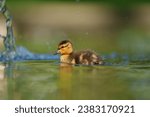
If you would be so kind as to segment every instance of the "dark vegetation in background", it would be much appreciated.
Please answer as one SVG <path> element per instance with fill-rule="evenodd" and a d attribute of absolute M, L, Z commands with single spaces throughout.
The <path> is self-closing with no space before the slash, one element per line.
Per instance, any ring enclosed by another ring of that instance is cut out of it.
<path fill-rule="evenodd" d="M 148 0 L 31 0 L 27 2 L 33 2 L 32 1 L 36 2 L 40 2 L 38 1 L 43 2 L 43 1 L 50 2 L 97 2 L 110 3 L 118 5 L 132 4 L 135 3 L 150 3 L 150 1 Z M 28 1 L 26 0 L 8 0 L 6 1 L 17 2 L 26 2 Z"/>
<path fill-rule="evenodd" d="M 23 3 L 30 4 L 36 2 L 36 3 L 39 2 L 39 3 L 42 2 L 60 2 L 58 3 L 65 2 L 69 2 L 76 3 L 74 2 L 87 3 L 85 2 L 98 3 L 109 4 L 114 6 L 123 11 L 126 10 L 134 5 L 143 4 L 145 4 L 150 3 L 150 0 L 7 0 L 8 3 L 9 1 L 12 5 L 13 3 L 16 4 Z"/>

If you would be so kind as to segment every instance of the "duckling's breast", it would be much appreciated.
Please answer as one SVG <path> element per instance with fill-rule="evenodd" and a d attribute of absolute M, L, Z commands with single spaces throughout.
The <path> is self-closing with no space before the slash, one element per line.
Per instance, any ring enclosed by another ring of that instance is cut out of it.
<path fill-rule="evenodd" d="M 63 63 L 75 64 L 75 58 L 71 55 L 63 55 L 60 57 L 60 61 Z"/>

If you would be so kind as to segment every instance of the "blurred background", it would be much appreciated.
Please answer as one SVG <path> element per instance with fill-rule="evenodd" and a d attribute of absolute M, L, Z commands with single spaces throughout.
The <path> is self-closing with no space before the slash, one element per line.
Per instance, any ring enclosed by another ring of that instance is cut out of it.
<path fill-rule="evenodd" d="M 17 45 L 21 45 L 24 46 L 33 52 L 42 53 L 53 53 L 57 49 L 57 45 L 60 41 L 64 39 L 68 39 L 72 41 L 76 50 L 85 49 L 92 49 L 99 53 L 105 54 L 115 52 L 119 53 L 138 54 L 146 54 L 150 53 L 150 5 L 148 1 L 144 0 L 82 0 L 7 0 L 7 5 L 13 17 L 13 24 L 16 40 Z M 4 35 L 6 34 L 5 21 L 2 15 L 0 15 L 0 32 Z"/>

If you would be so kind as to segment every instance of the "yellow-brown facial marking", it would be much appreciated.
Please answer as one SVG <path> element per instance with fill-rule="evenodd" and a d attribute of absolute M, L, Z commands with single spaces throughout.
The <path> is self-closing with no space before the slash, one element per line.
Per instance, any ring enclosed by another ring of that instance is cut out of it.
<path fill-rule="evenodd" d="M 62 55 L 68 55 L 72 53 L 73 51 L 72 44 L 70 42 L 65 42 L 67 43 L 60 44 L 58 47 L 58 51 L 56 52 Z"/>

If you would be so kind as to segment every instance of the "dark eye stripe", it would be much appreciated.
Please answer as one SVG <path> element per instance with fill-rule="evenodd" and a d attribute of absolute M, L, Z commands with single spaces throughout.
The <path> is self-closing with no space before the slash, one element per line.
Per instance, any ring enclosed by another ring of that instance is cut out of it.
<path fill-rule="evenodd" d="M 67 46 L 63 46 L 57 49 L 59 49 L 59 50 L 68 46 L 70 44 L 65 45 Z"/>

